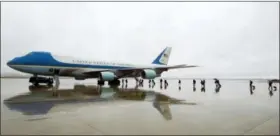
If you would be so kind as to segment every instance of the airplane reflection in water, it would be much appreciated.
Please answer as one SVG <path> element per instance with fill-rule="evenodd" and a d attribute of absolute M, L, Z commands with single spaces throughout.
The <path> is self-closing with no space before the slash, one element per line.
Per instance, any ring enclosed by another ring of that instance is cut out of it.
<path fill-rule="evenodd" d="M 138 89 L 138 87 L 132 88 L 123 88 L 113 87 L 95 86 L 75 85 L 73 89 L 57 89 L 58 96 L 53 96 L 51 91 L 50 91 L 52 87 L 42 86 L 34 87 L 36 86 L 29 86 L 29 89 L 31 92 L 15 96 L 4 101 L 6 106 L 11 110 L 18 111 L 26 115 L 40 115 L 49 113 L 53 107 L 65 104 L 89 103 L 90 102 L 94 103 L 102 101 L 134 100 L 137 101 L 153 101 L 153 107 L 158 110 L 163 117 L 167 120 L 171 120 L 172 118 L 171 112 L 168 104 L 182 104 L 195 105 L 195 103 L 187 103 L 182 101 L 184 100 L 180 100 L 152 91 L 154 90 L 148 90 Z M 59 99 L 59 101 L 51 101 L 55 99 Z M 76 105 L 72 107 L 77 107 Z"/>

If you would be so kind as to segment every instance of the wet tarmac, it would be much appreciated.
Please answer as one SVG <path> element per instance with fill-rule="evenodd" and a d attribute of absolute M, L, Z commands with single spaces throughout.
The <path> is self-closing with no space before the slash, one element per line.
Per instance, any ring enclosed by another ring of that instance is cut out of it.
<path fill-rule="evenodd" d="M 193 90 L 192 80 L 181 80 L 181 87 L 178 86 L 178 80 L 169 80 L 166 89 L 164 86 L 160 87 L 159 80 L 155 80 L 156 86 L 149 86 L 148 80 L 144 80 L 144 87 L 136 86 L 134 80 L 129 80 L 127 86 L 112 87 L 106 86 L 100 87 L 96 85 L 96 80 L 77 81 L 68 79 L 61 79 L 57 97 L 53 96 L 51 87 L 44 86 L 36 87 L 30 86 L 27 79 L 1 79 L 1 134 L 33 134 L 37 135 L 48 134 L 95 134 L 99 135 L 118 134 L 159 134 L 163 135 L 178 134 L 240 134 L 245 135 L 250 134 L 279 134 L 279 84 L 273 84 L 277 87 L 277 91 L 268 91 L 268 86 L 267 82 L 254 82 L 255 90 L 250 90 L 249 85 L 249 81 L 237 80 L 233 81 L 227 80 L 220 80 L 222 87 L 217 90 L 213 80 L 206 80 L 205 90 L 201 91 L 200 81 L 197 79 L 196 88 L 197 89 Z"/>

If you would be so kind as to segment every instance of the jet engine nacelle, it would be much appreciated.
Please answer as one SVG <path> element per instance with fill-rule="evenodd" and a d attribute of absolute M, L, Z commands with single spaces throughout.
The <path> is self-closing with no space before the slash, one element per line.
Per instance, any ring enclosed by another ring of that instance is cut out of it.
<path fill-rule="evenodd" d="M 147 70 L 143 70 L 141 73 L 141 77 L 144 79 L 155 79 L 153 78 L 157 77 L 157 75 L 155 71 L 150 69 L 146 69 Z"/>
<path fill-rule="evenodd" d="M 116 77 L 116 75 L 114 73 L 110 72 L 101 72 L 99 78 L 100 80 L 107 81 L 111 81 L 115 79 Z"/>

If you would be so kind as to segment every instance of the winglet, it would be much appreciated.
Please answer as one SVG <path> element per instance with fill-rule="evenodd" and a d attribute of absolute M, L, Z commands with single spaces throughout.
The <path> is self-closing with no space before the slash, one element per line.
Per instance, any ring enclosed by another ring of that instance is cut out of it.
<path fill-rule="evenodd" d="M 172 47 L 166 47 L 157 57 L 152 63 L 153 64 L 163 65 L 167 65 L 168 63 L 169 57 L 171 53 Z"/>

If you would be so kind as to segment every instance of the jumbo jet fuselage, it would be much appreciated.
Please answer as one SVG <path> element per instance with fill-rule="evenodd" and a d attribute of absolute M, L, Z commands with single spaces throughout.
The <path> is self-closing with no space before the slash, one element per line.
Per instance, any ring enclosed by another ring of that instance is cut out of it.
<path fill-rule="evenodd" d="M 77 59 L 73 57 L 62 56 L 54 55 L 49 52 L 38 52 L 34 51 L 27 54 L 23 56 L 14 58 L 7 63 L 8 66 L 16 70 L 21 72 L 33 74 L 35 76 L 39 75 L 48 76 L 60 76 L 73 77 L 78 80 L 81 80 L 89 78 L 99 78 L 100 81 L 110 81 L 117 80 L 121 78 L 130 77 L 135 77 L 133 78 L 141 77 L 144 79 L 153 79 L 161 76 L 162 72 L 172 69 L 192 67 L 197 67 L 195 66 L 179 65 L 171 66 L 167 66 L 167 65 L 171 51 L 171 47 L 168 47 L 163 50 L 151 64 L 147 65 L 135 65 L 131 64 L 114 62 L 98 61 Z"/>
<path fill-rule="evenodd" d="M 24 56 L 18 57 L 15 58 L 7 63 L 8 66 L 18 71 L 22 72 L 36 75 L 53 76 L 54 72 L 56 69 L 60 71 L 59 73 L 56 73 L 60 76 L 72 77 L 81 78 L 96 78 L 96 76 L 93 76 L 82 73 L 88 71 L 89 71 L 93 73 L 102 71 L 103 72 L 117 72 L 117 70 L 121 70 L 137 68 L 142 68 L 151 67 L 151 69 L 154 67 L 163 67 L 160 65 L 155 64 L 145 65 L 139 65 L 117 62 L 99 61 L 93 60 L 89 60 L 79 59 L 71 57 L 65 56 L 61 56 L 53 55 L 49 52 L 31 52 Z M 123 77 L 138 77 L 141 75 L 135 73 L 131 73 Z M 161 75 L 156 75 L 159 76 Z"/>

